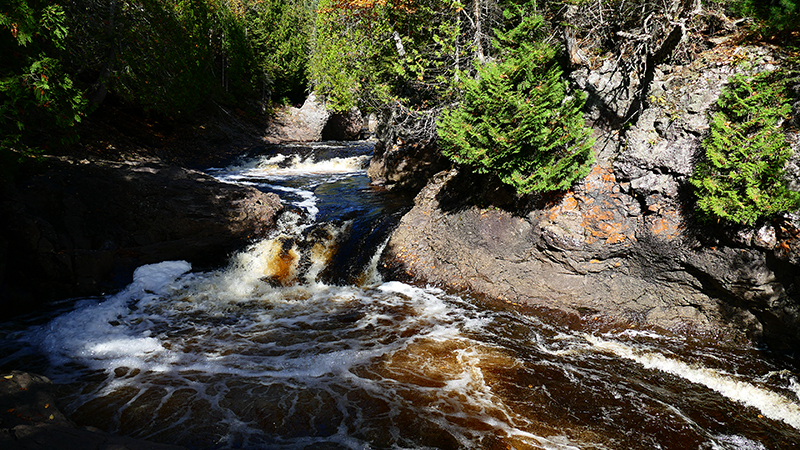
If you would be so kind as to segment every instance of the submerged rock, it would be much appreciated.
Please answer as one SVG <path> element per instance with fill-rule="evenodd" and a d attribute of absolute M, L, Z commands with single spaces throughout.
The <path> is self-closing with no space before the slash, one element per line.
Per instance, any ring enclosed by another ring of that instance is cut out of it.
<path fill-rule="evenodd" d="M 88 450 L 126 449 L 131 450 L 179 450 L 184 447 L 155 443 L 143 440 L 109 434 L 90 427 L 80 428 L 68 419 L 64 415 L 57 407 L 52 384 L 46 377 L 18 371 L 0 373 L 0 447 L 7 450 L 39 449 Z"/>

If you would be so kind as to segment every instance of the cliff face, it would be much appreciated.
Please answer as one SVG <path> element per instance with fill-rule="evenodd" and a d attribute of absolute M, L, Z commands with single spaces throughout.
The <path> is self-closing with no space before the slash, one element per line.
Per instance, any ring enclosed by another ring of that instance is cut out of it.
<path fill-rule="evenodd" d="M 628 326 L 647 326 L 768 342 L 782 347 L 800 344 L 800 233 L 800 220 L 792 215 L 754 229 L 722 227 L 695 222 L 688 182 L 701 142 L 708 129 L 709 113 L 730 75 L 774 69 L 780 62 L 779 49 L 765 46 L 742 46 L 721 42 L 684 66 L 661 64 L 647 78 L 643 74 L 629 78 L 648 79 L 647 97 L 632 126 L 623 129 L 619 123 L 638 96 L 620 75 L 622 67 L 609 60 L 595 69 L 583 68 L 570 74 L 576 86 L 589 93 L 588 117 L 595 131 L 597 164 L 585 180 L 568 192 L 552 198 L 523 199 L 488 180 L 455 169 L 437 174 L 416 198 L 415 205 L 392 236 L 384 256 L 386 266 L 415 280 L 464 289 L 511 303 L 526 303 L 564 311 L 589 319 L 600 319 Z M 798 135 L 788 136 L 798 153 Z M 798 179 L 788 180 L 797 187 Z"/>

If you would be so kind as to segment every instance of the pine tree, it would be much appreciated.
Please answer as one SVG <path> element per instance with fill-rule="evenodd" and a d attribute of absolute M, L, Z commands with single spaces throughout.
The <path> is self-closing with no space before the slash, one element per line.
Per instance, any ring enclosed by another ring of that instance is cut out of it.
<path fill-rule="evenodd" d="M 729 85 L 717 101 L 719 110 L 712 118 L 709 135 L 703 144 L 705 159 L 698 164 L 690 181 L 696 187 L 697 205 L 700 215 L 708 220 L 723 220 L 740 224 L 752 225 L 762 218 L 768 218 L 782 212 L 800 208 L 800 193 L 789 190 L 784 179 L 784 166 L 793 153 L 778 125 L 778 120 L 788 116 L 790 107 L 785 95 L 785 78 L 778 71 L 749 77 L 740 75 L 732 77 Z"/>
<path fill-rule="evenodd" d="M 438 134 L 443 152 L 455 162 L 472 167 L 476 172 L 494 174 L 521 193 L 565 190 L 587 175 L 594 161 L 592 143 L 581 112 L 586 97 L 580 94 L 568 95 L 567 83 L 561 78 L 562 73 L 555 60 L 555 49 L 542 41 L 538 33 L 542 25 L 542 18 L 532 13 L 533 2 L 506 9 L 505 17 L 513 24 L 506 32 L 499 32 L 495 45 L 501 59 L 477 66 L 478 78 L 464 80 L 464 99 L 458 106 L 444 112 L 438 123 Z"/>

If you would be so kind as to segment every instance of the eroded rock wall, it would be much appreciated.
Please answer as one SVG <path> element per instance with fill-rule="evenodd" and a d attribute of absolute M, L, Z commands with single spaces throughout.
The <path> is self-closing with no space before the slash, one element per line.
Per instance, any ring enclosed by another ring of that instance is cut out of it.
<path fill-rule="evenodd" d="M 609 111 L 628 111 L 637 97 L 617 83 L 620 68 L 610 63 L 572 73 L 575 84 L 591 93 L 587 115 L 595 130 L 597 163 L 587 179 L 561 196 L 524 200 L 511 193 L 490 185 L 493 181 L 455 169 L 439 173 L 416 197 L 415 206 L 391 236 L 384 264 L 400 276 L 469 291 L 508 302 L 528 303 L 566 311 L 585 318 L 603 318 L 628 325 L 656 327 L 736 339 L 750 339 L 792 349 L 800 342 L 800 267 L 797 256 L 800 251 L 800 224 L 794 215 L 753 229 L 733 228 L 696 222 L 688 181 L 709 123 L 709 115 L 725 83 L 732 74 L 773 70 L 780 62 L 779 49 L 762 46 L 739 46 L 722 42 L 687 65 L 659 65 L 653 72 L 648 98 L 631 127 L 623 127 Z M 797 136 L 789 136 L 791 142 L 798 142 Z"/>

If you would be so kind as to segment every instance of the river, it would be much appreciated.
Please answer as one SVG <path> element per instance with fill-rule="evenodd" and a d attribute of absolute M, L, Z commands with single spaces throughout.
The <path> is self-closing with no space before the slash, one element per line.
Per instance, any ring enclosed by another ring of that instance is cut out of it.
<path fill-rule="evenodd" d="M 214 271 L 194 271 L 186 261 L 170 261 L 138 268 L 131 285 L 108 297 L 64 300 L 50 310 L 0 324 L 0 367 L 44 373 L 57 384 L 62 409 L 78 424 L 89 424 L 107 431 L 202 449 L 800 449 L 800 379 L 797 362 L 762 350 L 639 329 L 589 328 L 467 295 L 382 279 L 376 265 L 390 229 L 409 205 L 408 200 L 371 185 L 364 171 L 373 145 L 369 142 L 283 146 L 209 172 L 222 181 L 248 184 L 280 195 L 289 207 L 273 236 L 233 255 L 226 266 Z"/>

